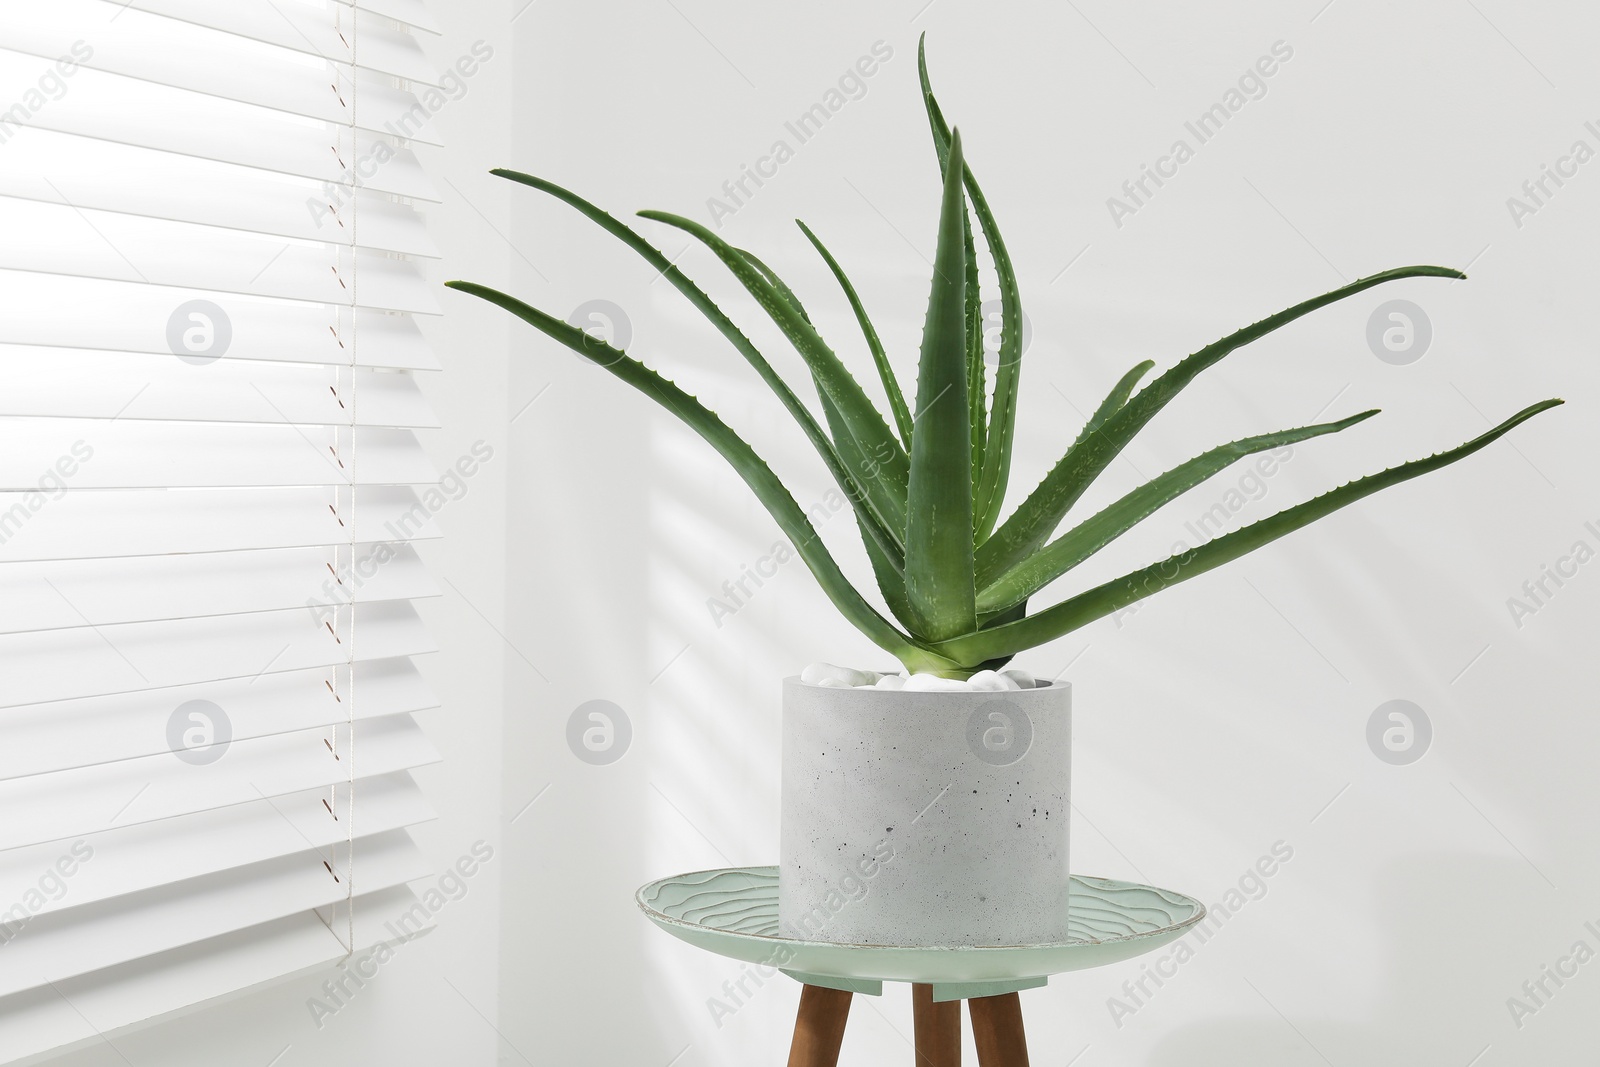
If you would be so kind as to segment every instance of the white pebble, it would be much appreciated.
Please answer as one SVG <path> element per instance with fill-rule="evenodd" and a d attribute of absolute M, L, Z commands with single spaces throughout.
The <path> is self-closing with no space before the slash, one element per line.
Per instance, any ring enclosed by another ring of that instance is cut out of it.
<path fill-rule="evenodd" d="M 980 691 L 1003 691 L 1007 690 L 1006 680 L 997 673 L 991 670 L 985 670 L 974 673 L 967 681 L 967 685 L 971 690 Z"/>
<path fill-rule="evenodd" d="M 1013 669 L 1003 672 L 1003 676 L 1015 682 L 1020 689 L 1031 689 L 1038 685 L 1036 680 L 1030 673 L 1020 670 Z"/>
<path fill-rule="evenodd" d="M 813 663 L 804 668 L 800 676 L 802 683 L 814 685 L 828 685 L 837 683 L 829 687 L 853 687 L 865 684 L 872 684 L 877 678 L 873 672 L 858 671 L 826 663 Z"/>
<path fill-rule="evenodd" d="M 971 687 L 965 681 L 943 678 L 933 674 L 917 673 L 908 679 L 903 687 L 905 691 L 926 692 L 952 692 L 971 691 Z"/>
<path fill-rule="evenodd" d="M 813 663 L 804 668 L 800 676 L 803 683 L 828 688 L 876 689 L 890 691 L 935 692 L 1000 692 L 1030 689 L 1040 685 L 1033 676 L 1022 670 L 993 671 L 989 670 L 978 671 L 966 680 L 947 679 L 934 674 L 922 673 L 910 675 L 851 669 L 827 663 Z"/>

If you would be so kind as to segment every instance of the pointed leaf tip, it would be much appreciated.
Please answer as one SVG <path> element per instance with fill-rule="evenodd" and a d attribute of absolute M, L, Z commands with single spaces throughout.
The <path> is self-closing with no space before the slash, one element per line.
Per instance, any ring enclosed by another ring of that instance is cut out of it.
<path fill-rule="evenodd" d="M 963 232 L 966 215 L 963 156 L 959 134 L 952 134 L 945 162 L 937 244 L 919 362 L 915 429 L 912 439 L 906 515 L 906 584 L 913 632 L 920 638 L 937 641 L 970 632 L 976 627 L 972 480 L 968 385 L 966 299 L 967 255 Z"/>
<path fill-rule="evenodd" d="M 1562 403 L 1554 398 L 1530 405 L 1476 437 L 1456 447 L 1351 481 L 1319 496 L 1174 555 L 1165 560 L 1096 587 L 1028 617 L 935 645 L 935 651 L 964 663 L 980 662 L 1042 644 L 1169 586 L 1214 569 L 1374 493 L 1450 465 L 1477 452 L 1540 413 Z"/>

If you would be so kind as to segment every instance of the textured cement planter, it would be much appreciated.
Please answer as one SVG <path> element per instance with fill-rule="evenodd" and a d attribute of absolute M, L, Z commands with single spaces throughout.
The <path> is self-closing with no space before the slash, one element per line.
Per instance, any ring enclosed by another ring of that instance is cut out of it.
<path fill-rule="evenodd" d="M 784 682 L 782 796 L 778 916 L 784 937 L 854 944 L 991 946 L 1065 941 L 1067 925 L 1071 721 L 1069 684 L 1060 682 L 1018 692 L 926 693 L 810 686 L 790 677 Z"/>

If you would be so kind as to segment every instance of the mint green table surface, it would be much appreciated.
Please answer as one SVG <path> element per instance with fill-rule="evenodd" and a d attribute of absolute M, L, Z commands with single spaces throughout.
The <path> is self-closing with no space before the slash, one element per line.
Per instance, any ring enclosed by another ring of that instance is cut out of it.
<path fill-rule="evenodd" d="M 843 944 L 782 937 L 777 916 L 777 867 L 766 866 L 699 871 L 659 880 L 640 888 L 635 899 L 650 921 L 683 941 L 719 955 L 779 970 L 805 984 L 880 996 L 884 980 L 931 984 L 936 1002 L 990 996 L 1045 985 L 1050 975 L 1111 964 L 1136 957 L 1175 940 L 1206 916 L 1205 907 L 1192 898 L 1163 889 L 1106 879 L 1073 876 L 1069 907 L 1069 939 L 1058 943 L 993 947 L 925 947 Z"/>

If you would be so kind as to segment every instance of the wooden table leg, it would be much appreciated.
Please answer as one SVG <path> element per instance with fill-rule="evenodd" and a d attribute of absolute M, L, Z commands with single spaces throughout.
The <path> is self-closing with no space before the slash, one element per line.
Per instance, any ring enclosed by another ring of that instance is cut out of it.
<path fill-rule="evenodd" d="M 831 989 L 807 984 L 803 988 L 787 1067 L 836 1067 L 853 994 L 848 991 Z"/>
<path fill-rule="evenodd" d="M 996 996 L 969 999 L 968 1003 L 980 1067 L 1028 1067 L 1028 1057 L 1019 996 L 1013 992 Z"/>
<path fill-rule="evenodd" d="M 912 984 L 913 997 L 916 1061 L 917 1067 L 961 1067 L 961 1032 L 960 1001 L 934 1002 L 933 989 L 930 984 Z"/>

